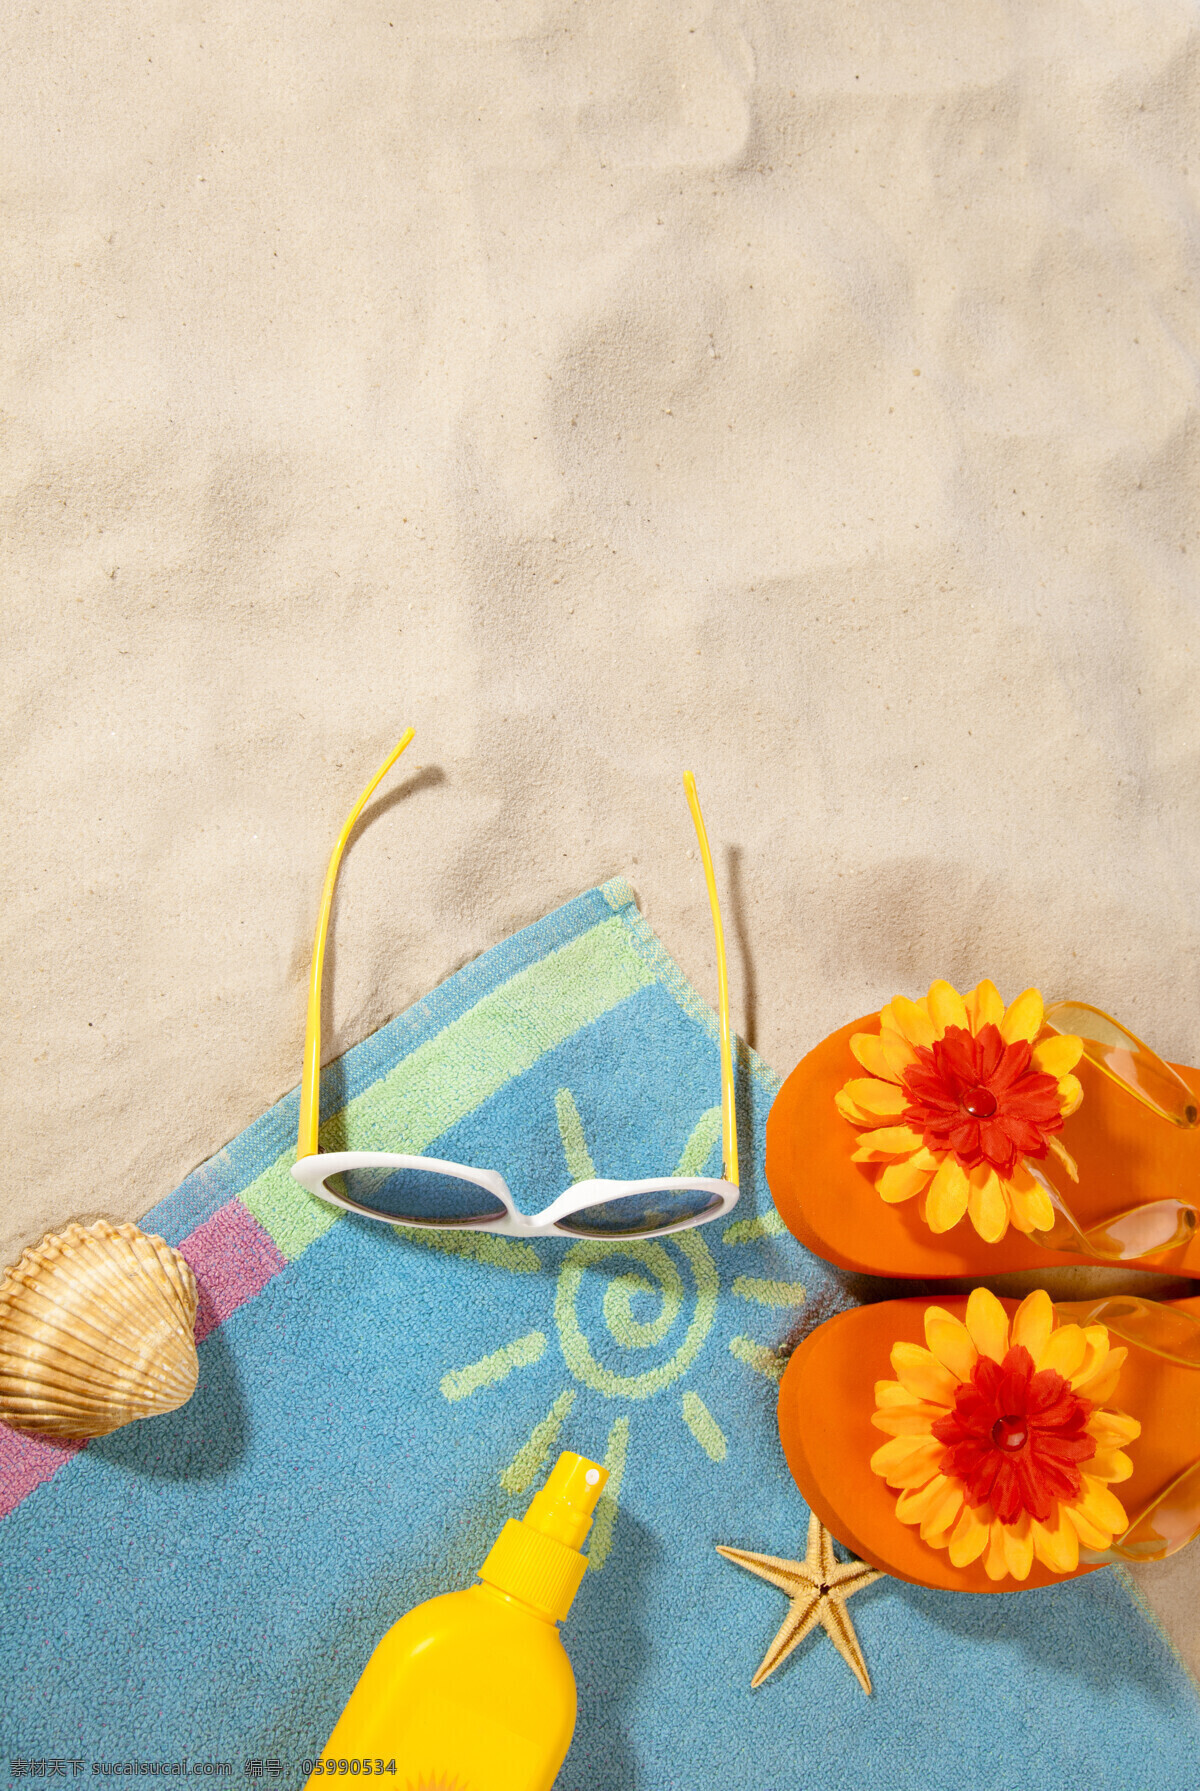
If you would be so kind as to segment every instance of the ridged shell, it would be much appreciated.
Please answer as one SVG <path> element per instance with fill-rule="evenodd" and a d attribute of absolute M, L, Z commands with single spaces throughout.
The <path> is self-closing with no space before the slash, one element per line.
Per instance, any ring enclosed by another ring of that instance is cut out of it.
<path fill-rule="evenodd" d="M 193 1331 L 198 1296 L 192 1271 L 182 1256 L 158 1237 L 144 1235 L 134 1224 L 113 1225 L 101 1219 L 86 1229 L 77 1224 L 29 1249 L 0 1282 L 0 1421 L 22 1431 L 61 1439 L 103 1436 L 134 1420 L 175 1410 L 191 1397 L 199 1374 Z"/>

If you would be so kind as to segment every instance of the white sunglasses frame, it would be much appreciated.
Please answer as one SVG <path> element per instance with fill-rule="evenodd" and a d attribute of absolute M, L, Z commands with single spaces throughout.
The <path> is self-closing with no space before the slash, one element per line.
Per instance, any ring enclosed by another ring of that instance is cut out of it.
<path fill-rule="evenodd" d="M 338 871 L 344 849 L 369 797 L 415 736 L 410 727 L 362 791 L 337 840 L 326 871 L 311 962 L 298 1131 L 298 1158 L 290 1173 L 314 1197 L 381 1224 L 436 1230 L 477 1230 L 501 1235 L 582 1237 L 621 1240 L 668 1235 L 725 1217 L 739 1200 L 739 1170 L 727 970 L 724 936 L 710 847 L 691 771 L 684 772 L 684 787 L 700 849 L 714 929 L 718 976 L 723 1178 L 664 1176 L 634 1180 L 591 1179 L 577 1183 L 532 1219 L 520 1212 L 504 1179 L 499 1173 L 432 1158 L 390 1153 L 356 1152 L 324 1153 L 319 1152 L 320 1050 L 323 962 Z M 328 1189 L 327 1178 L 350 1168 L 415 1168 L 453 1176 L 491 1192 L 505 1208 L 505 1218 L 465 1220 L 402 1219 L 368 1210 Z M 658 1191 L 705 1191 L 719 1196 L 720 1204 L 711 1210 L 651 1231 L 568 1231 L 560 1221 L 584 1208 Z"/>
<path fill-rule="evenodd" d="M 506 1181 L 498 1172 L 466 1167 L 452 1162 L 426 1157 L 366 1152 L 341 1152 L 308 1157 L 294 1165 L 292 1174 L 311 1194 L 359 1216 L 387 1225 L 440 1230 L 477 1230 L 499 1235 L 522 1237 L 556 1236 L 614 1241 L 661 1237 L 721 1218 L 737 1204 L 740 1189 L 721 1178 L 663 1176 L 634 1181 L 591 1178 L 575 1184 L 532 1218 L 519 1211 Z M 481 1187 L 505 1207 L 504 1216 L 467 1220 L 427 1220 L 379 1214 L 342 1196 L 327 1186 L 327 1178 L 348 1170 L 371 1168 L 412 1169 L 454 1177 Z M 590 1207 L 657 1192 L 697 1191 L 717 1196 L 720 1204 L 705 1212 L 653 1230 L 571 1229 L 561 1221 Z"/>

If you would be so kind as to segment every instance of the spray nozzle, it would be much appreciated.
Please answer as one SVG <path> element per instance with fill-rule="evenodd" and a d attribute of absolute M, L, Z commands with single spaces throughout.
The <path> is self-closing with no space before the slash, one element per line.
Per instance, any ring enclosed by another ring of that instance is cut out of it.
<path fill-rule="evenodd" d="M 562 1452 L 544 1487 L 533 1498 L 523 1520 L 509 1519 L 479 1571 L 480 1578 L 498 1591 L 518 1598 L 555 1623 L 567 1615 L 588 1563 L 580 1548 L 590 1528 L 595 1507 L 609 1476 L 606 1469 L 573 1452 Z"/>
<path fill-rule="evenodd" d="M 565 1451 L 560 1456 L 544 1486 L 533 1498 L 523 1521 L 529 1527 L 562 1542 L 572 1549 L 579 1549 L 591 1526 L 594 1510 L 609 1476 L 606 1469 L 574 1452 Z"/>

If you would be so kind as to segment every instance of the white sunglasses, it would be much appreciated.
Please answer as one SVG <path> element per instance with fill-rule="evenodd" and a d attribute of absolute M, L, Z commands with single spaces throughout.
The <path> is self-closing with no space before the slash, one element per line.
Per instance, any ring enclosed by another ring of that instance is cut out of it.
<path fill-rule="evenodd" d="M 574 1185 L 534 1218 L 521 1214 L 502 1175 L 430 1157 L 374 1152 L 319 1153 L 320 1048 L 323 962 L 335 886 L 344 848 L 367 800 L 413 738 L 410 728 L 360 795 L 335 844 L 325 878 L 311 964 L 299 1123 L 298 1158 L 290 1173 L 313 1195 L 358 1215 L 390 1225 L 486 1230 L 512 1236 L 628 1237 L 651 1238 L 719 1219 L 733 1209 L 739 1198 L 737 1141 L 725 945 L 711 853 L 691 771 L 684 773 L 684 787 L 700 847 L 714 928 L 718 975 L 722 1102 L 723 1177 L 656 1177 L 639 1180 L 588 1179 Z"/>

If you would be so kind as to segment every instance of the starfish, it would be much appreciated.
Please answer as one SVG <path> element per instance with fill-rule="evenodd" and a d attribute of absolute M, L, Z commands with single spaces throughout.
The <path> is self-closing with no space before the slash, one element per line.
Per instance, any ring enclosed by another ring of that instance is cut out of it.
<path fill-rule="evenodd" d="M 847 1607 L 849 1596 L 885 1575 L 857 1560 L 839 1564 L 834 1554 L 832 1537 L 814 1513 L 810 1518 L 805 1560 L 792 1561 L 717 1545 L 717 1552 L 788 1594 L 791 1601 L 789 1611 L 752 1680 L 752 1689 L 764 1682 L 818 1623 L 822 1624 L 866 1693 L 871 1693 L 871 1681 Z"/>

